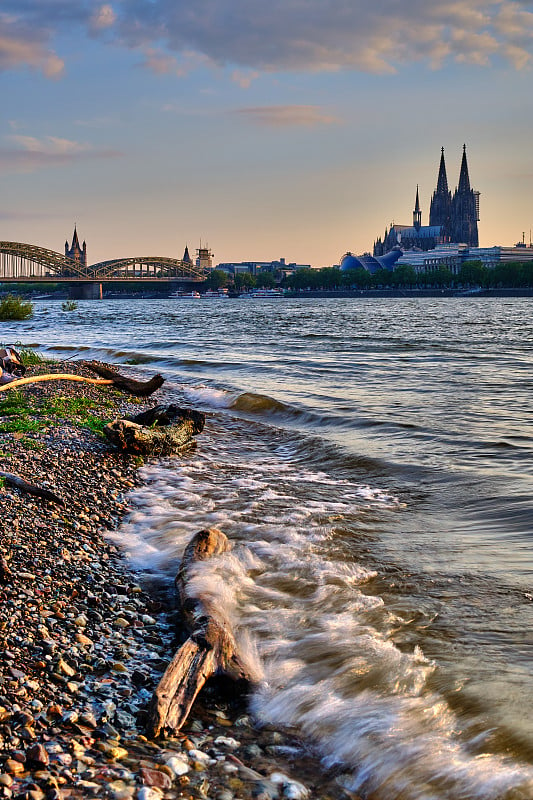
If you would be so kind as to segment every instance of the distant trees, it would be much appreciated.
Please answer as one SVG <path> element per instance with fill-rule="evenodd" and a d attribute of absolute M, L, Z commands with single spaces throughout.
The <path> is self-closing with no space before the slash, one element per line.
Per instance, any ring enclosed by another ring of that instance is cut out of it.
<path fill-rule="evenodd" d="M 248 272 L 244 273 L 239 273 L 235 274 L 234 279 L 234 285 L 236 290 L 240 292 L 244 292 L 256 287 L 256 281 L 254 276 Z"/>
<path fill-rule="evenodd" d="M 481 261 L 470 260 L 463 263 L 457 275 L 457 282 L 463 286 L 481 287 L 486 285 L 487 279 L 487 274 L 488 270 L 483 265 Z"/>
<path fill-rule="evenodd" d="M 427 272 L 418 272 L 409 264 L 401 265 L 392 271 L 385 269 L 379 269 L 373 274 L 362 268 L 342 271 L 337 267 L 317 269 L 304 268 L 296 271 L 284 280 L 284 286 L 294 291 L 319 290 L 388 288 L 405 289 L 425 288 L 429 289 L 478 288 L 533 288 L 533 262 L 507 262 L 498 264 L 493 268 L 484 266 L 480 260 L 470 260 L 464 262 L 457 274 L 453 274 L 450 268 L 443 265 Z"/>
<path fill-rule="evenodd" d="M 258 288 L 270 289 L 275 287 L 276 283 L 275 279 L 273 274 L 269 272 L 260 272 L 255 279 L 255 286 Z"/>
<path fill-rule="evenodd" d="M 205 287 L 212 290 L 216 291 L 226 285 L 228 281 L 228 277 L 227 273 L 222 270 L 213 269 L 205 280 Z"/>

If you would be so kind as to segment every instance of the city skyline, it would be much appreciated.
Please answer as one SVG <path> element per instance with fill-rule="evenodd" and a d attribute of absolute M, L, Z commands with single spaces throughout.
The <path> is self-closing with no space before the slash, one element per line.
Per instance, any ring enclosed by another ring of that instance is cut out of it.
<path fill-rule="evenodd" d="M 415 187 L 419 186 L 421 208 L 428 209 L 436 178 L 435 167 L 442 145 L 447 149 L 450 189 L 456 188 L 456 155 L 466 142 L 471 179 L 481 194 L 480 245 L 509 245 L 529 236 L 533 223 L 533 164 L 528 136 L 532 113 L 527 103 L 533 42 L 532 3 L 482 0 L 428 6 L 419 0 L 404 3 L 401 10 L 390 0 L 380 0 L 370 8 L 358 2 L 320 0 L 275 2 L 267 8 L 254 0 L 216 0 L 193 7 L 164 0 L 102 3 L 60 0 L 4 0 L 0 14 L 0 69 L 5 111 L 0 128 L 0 168 L 3 190 L 0 212 L 1 239 L 32 243 L 60 252 L 75 223 L 88 248 L 90 262 L 137 254 L 181 257 L 186 243 L 194 251 L 202 241 L 214 251 L 214 262 L 279 259 L 322 266 L 337 263 L 344 251 L 367 252 L 388 223 L 409 223 Z"/>

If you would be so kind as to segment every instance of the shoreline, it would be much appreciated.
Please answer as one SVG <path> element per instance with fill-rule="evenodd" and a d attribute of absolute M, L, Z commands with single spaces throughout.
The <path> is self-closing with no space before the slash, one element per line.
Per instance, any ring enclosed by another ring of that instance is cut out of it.
<path fill-rule="evenodd" d="M 95 432 L 100 423 L 159 403 L 164 390 L 142 401 L 111 389 L 64 381 L 25 386 L 18 394 L 24 400 L 14 414 L 4 413 L 11 391 L 0 394 L 1 468 L 53 491 L 65 500 L 65 508 L 3 485 L 0 536 L 0 797 L 36 800 L 106 796 L 114 799 L 207 798 L 211 800 L 298 798 L 337 800 L 350 797 L 335 780 L 337 774 L 320 772 L 318 760 L 292 734 L 256 725 L 242 702 L 225 698 L 213 685 L 206 687 L 180 734 L 154 743 L 144 736 L 143 717 L 151 694 L 175 649 L 176 615 L 169 592 L 130 570 L 124 553 L 106 537 L 130 511 L 127 494 L 142 483 L 138 471 L 140 460 L 117 452 Z M 66 369 L 60 361 L 30 367 L 27 375 Z M 91 375 L 81 364 L 70 361 L 68 372 Z"/>

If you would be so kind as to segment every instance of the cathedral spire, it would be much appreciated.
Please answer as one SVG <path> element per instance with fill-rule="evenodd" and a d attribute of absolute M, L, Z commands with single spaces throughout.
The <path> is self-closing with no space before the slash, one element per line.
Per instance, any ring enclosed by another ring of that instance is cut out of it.
<path fill-rule="evenodd" d="M 442 147 L 441 154 L 436 193 L 448 193 L 448 186 L 444 153 L 444 147 Z"/>
<path fill-rule="evenodd" d="M 469 174 L 468 169 L 466 153 L 466 146 L 464 143 L 463 149 L 463 153 L 458 188 L 458 192 L 469 192 L 471 187 L 470 186 Z"/>
<path fill-rule="evenodd" d="M 421 227 L 421 212 L 419 198 L 419 187 L 417 183 L 415 206 L 413 213 L 413 226 L 418 229 Z"/>

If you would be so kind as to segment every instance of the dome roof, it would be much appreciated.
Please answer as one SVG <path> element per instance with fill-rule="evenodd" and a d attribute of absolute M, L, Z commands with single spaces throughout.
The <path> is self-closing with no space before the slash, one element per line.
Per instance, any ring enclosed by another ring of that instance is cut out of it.
<path fill-rule="evenodd" d="M 364 269 L 364 265 L 362 263 L 359 258 L 358 258 L 350 252 L 347 252 L 342 258 L 340 265 L 340 270 L 343 271 L 359 269 Z"/>

